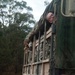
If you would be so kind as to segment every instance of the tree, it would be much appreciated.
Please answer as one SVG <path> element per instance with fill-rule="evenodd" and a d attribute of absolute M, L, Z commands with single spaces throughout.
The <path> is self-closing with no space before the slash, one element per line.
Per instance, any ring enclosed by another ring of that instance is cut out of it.
<path fill-rule="evenodd" d="M 28 20 L 32 20 L 30 22 L 34 23 L 33 19 L 33 15 L 29 12 L 32 11 L 32 8 L 26 5 L 28 4 L 24 1 L 18 2 L 20 1 L 12 0 L 8 0 L 4 1 L 6 0 L 2 0 L 0 1 L 1 5 L 0 3 L 1 13 L 0 12 L 1 16 L 0 19 L 2 16 L 2 20 L 1 18 L 3 25 L 6 24 L 4 25 L 9 25 L 17 22 L 18 23 L 20 24 L 22 20 L 23 24 L 24 22 L 28 22 Z M 24 14 L 23 11 L 23 10 L 25 10 Z M 7 10 L 4 10 L 5 9 Z M 17 11 L 16 12 L 16 10 L 17 10 Z M 21 14 L 21 12 L 22 12 L 22 13 Z M 16 20 L 18 21 L 15 21 Z M 20 20 L 21 20 L 21 21 L 20 22 Z"/>
<path fill-rule="evenodd" d="M 44 1 L 44 3 L 46 6 L 50 3 L 48 1 Z"/>
<path fill-rule="evenodd" d="M 21 73 L 23 62 L 23 41 L 26 36 L 30 31 L 32 28 L 31 29 L 30 24 L 34 24 L 35 22 L 33 16 L 30 11 L 32 11 L 32 8 L 28 6 L 27 7 L 27 3 L 23 1 L 19 2 L 15 0 L 1 0 L 0 3 L 0 12 L 1 10 L 0 15 L 0 74 L 3 75 L 4 75 L 5 72 L 7 72 L 6 75 L 11 75 L 10 72 L 12 71 L 14 74 L 13 75 L 20 73 Z M 25 12 L 20 12 L 23 11 L 24 8 Z M 9 71 L 9 74 L 7 74 L 8 72 L 6 71 Z"/>

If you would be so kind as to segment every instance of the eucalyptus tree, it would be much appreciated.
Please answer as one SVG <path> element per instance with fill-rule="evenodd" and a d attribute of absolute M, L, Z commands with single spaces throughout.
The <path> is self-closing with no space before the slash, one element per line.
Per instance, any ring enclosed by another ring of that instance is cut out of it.
<path fill-rule="evenodd" d="M 0 0 L 0 71 L 4 70 L 5 71 L 8 69 L 6 68 L 11 68 L 8 70 L 13 70 L 11 69 L 15 70 L 15 73 L 20 72 L 21 72 L 23 60 L 23 41 L 25 37 L 32 28 L 31 29 L 30 24 L 34 24 L 35 23 L 33 15 L 31 14 L 32 8 L 26 5 L 28 4 L 24 1 L 20 1 L 20 2 L 16 0 Z M 14 68 L 11 67 L 13 66 Z M 2 75 L 1 72 L 0 73 Z"/>
<path fill-rule="evenodd" d="M 31 23 L 34 23 L 33 18 L 33 16 L 30 11 L 32 11 L 32 8 L 26 5 L 28 4 L 24 1 L 19 1 L 21 2 L 14 0 L 1 0 L 0 3 L 0 14 L 1 18 L 0 16 L 1 21 L 3 24 L 4 25 L 9 25 L 14 23 L 18 23 L 19 25 L 23 24 L 22 25 L 25 23 L 29 23 L 27 24 Z"/>

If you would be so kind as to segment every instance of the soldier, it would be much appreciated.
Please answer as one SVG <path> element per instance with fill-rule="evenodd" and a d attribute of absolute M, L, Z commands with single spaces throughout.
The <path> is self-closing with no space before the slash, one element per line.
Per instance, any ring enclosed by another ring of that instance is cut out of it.
<path fill-rule="evenodd" d="M 51 12 L 49 12 L 46 17 L 46 19 L 47 19 L 49 23 L 53 23 L 54 19 L 54 14 Z"/>
<path fill-rule="evenodd" d="M 53 23 L 54 17 L 54 11 L 53 0 L 46 8 L 42 16 L 50 23 Z"/>

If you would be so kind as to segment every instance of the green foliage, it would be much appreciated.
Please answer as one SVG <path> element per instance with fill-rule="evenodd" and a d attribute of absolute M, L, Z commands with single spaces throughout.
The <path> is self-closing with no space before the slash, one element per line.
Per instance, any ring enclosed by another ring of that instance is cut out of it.
<path fill-rule="evenodd" d="M 24 49 L 23 44 L 24 39 L 28 33 L 29 33 L 32 28 L 31 29 L 30 24 L 34 24 L 35 22 L 33 19 L 33 15 L 29 12 L 27 11 L 32 11 L 32 8 L 28 6 L 27 7 L 27 3 L 23 1 L 19 2 L 18 2 L 14 0 L 9 0 L 11 1 L 7 0 L 1 0 L 0 3 L 0 74 L 2 75 L 6 75 L 4 74 L 8 75 L 16 75 L 14 74 L 19 75 L 23 74 L 22 73 L 23 57 L 23 47 Z M 21 12 L 24 8 L 26 11 L 25 13 L 21 13 Z M 9 74 L 8 73 L 9 71 Z M 11 73 L 12 71 L 12 74 Z"/>
<path fill-rule="evenodd" d="M 24 39 L 31 29 L 32 28 L 27 25 L 21 26 L 16 25 L 18 24 L 13 24 L 7 27 L 4 28 L 6 29 L 2 28 L 0 30 L 0 72 L 3 72 L 1 71 L 6 72 L 7 68 L 10 67 L 12 71 L 12 72 L 17 73 L 22 72 L 23 58 L 23 47 L 24 49 L 23 44 Z M 12 70 L 11 66 L 13 65 L 14 66 L 14 70 Z M 10 70 L 8 70 L 9 72 L 10 74 Z"/>
<path fill-rule="evenodd" d="M 33 20 L 33 15 L 29 12 L 33 10 L 32 9 L 29 5 L 28 7 L 27 4 L 25 1 L 19 1 L 21 2 L 13 0 L 8 1 L 10 0 L 3 1 L 5 0 L 1 0 L 0 3 L 1 1 L 0 6 L 0 12 L 1 10 L 0 15 L 0 19 L 3 25 L 8 25 L 16 23 L 17 22 L 20 26 L 20 24 L 23 20 L 23 23 L 27 22 L 29 20 Z M 25 10 L 25 13 L 23 13 L 23 10 Z M 15 23 L 15 21 L 16 21 L 16 22 Z M 32 21 L 32 23 L 33 23 L 33 22 Z"/>

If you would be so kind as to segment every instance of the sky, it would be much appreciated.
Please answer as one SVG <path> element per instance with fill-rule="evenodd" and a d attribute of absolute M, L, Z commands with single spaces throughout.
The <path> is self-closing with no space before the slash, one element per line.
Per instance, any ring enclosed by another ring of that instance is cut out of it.
<path fill-rule="evenodd" d="M 34 17 L 35 20 L 38 21 L 43 13 L 46 7 L 44 3 L 44 1 L 52 2 L 51 1 L 53 0 L 23 0 L 26 1 L 28 6 L 29 6 L 33 9 L 32 13 Z"/>

